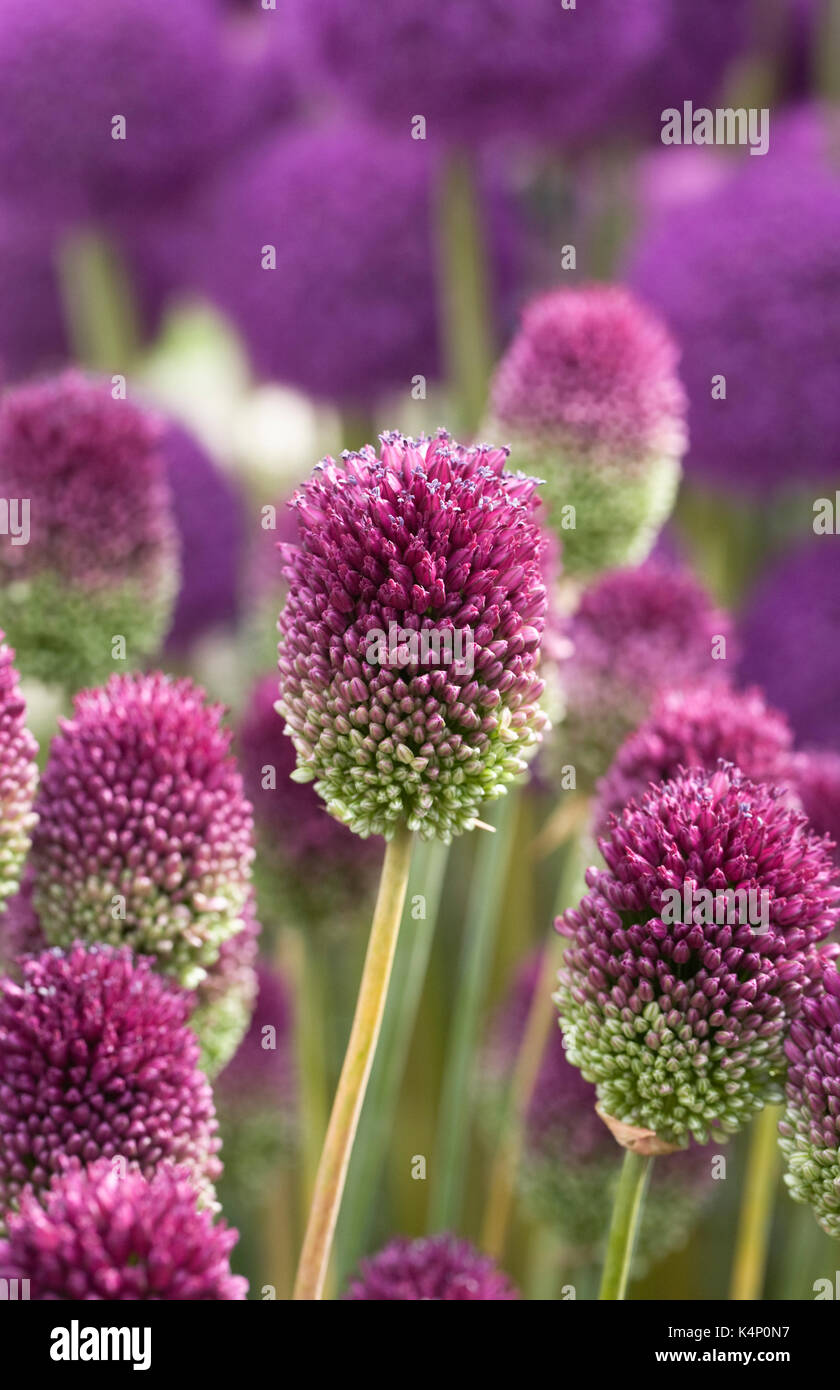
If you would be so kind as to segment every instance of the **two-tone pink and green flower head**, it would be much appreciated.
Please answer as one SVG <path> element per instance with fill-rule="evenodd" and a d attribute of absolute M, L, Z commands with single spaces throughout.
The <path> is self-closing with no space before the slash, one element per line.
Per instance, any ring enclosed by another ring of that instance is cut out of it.
<path fill-rule="evenodd" d="M 786 1068 L 784 1047 L 791 1025 L 820 978 L 818 946 L 836 926 L 840 915 L 840 877 L 831 857 L 831 842 L 814 834 L 805 816 L 793 808 L 785 791 L 749 781 L 736 767 L 722 762 L 715 771 L 691 769 L 655 787 L 612 820 L 600 847 L 606 866 L 587 870 L 588 894 L 558 921 L 558 929 L 570 939 L 556 993 L 567 1056 L 596 1087 L 601 1113 L 613 1123 L 643 1132 L 635 1138 L 657 1151 L 736 1132 L 764 1105 L 781 1101 Z"/>
<path fill-rule="evenodd" d="M 391 837 L 399 826 L 446 841 L 475 825 L 483 802 L 498 798 L 526 766 L 546 727 L 538 663 L 548 601 L 540 565 L 543 543 L 537 522 L 537 484 L 532 478 L 506 470 L 507 450 L 486 445 L 462 447 L 442 431 L 432 438 L 410 439 L 393 432 L 382 436 L 379 454 L 371 447 L 324 460 L 292 501 L 298 512 L 299 546 L 286 548 L 289 595 L 279 623 L 280 712 L 297 751 L 296 780 L 311 781 L 333 815 L 359 834 Z"/>
<path fill-rule="evenodd" d="M 545 480 L 547 523 L 563 540 L 565 572 L 585 580 L 601 570 L 644 561 L 674 505 L 687 440 L 685 395 L 677 373 L 678 348 L 659 319 L 625 289 L 609 286 L 590 286 L 580 289 L 554 290 L 526 306 L 520 329 L 499 366 L 491 392 L 491 427 L 496 437 L 508 438 L 521 465 Z"/>
<path fill-rule="evenodd" d="M 111 383 L 68 372 L 56 378 L 27 384 L 8 390 L 0 400 L 0 494 L 9 504 L 8 534 L 0 537 L 0 621 L 15 649 L 21 673 L 73 690 L 106 677 L 117 658 L 137 663 L 157 649 L 169 626 L 177 585 L 177 542 L 157 420 L 129 400 L 113 397 Z"/>
<path fill-rule="evenodd" d="M 230 746 L 231 733 L 222 722 L 224 708 L 206 703 L 204 692 L 189 681 L 155 673 L 147 675 L 116 675 L 102 688 L 81 692 L 52 742 L 36 805 L 39 820 L 33 836 L 34 905 L 49 944 L 68 945 L 75 940 L 125 945 L 154 959 L 158 968 L 190 989 L 198 985 L 218 959 L 222 944 L 244 928 L 253 856 L 252 814 Z"/>
<path fill-rule="evenodd" d="M 3 641 L 4 635 L 0 630 L 0 910 L 5 904 L 5 900 L 17 892 L 35 818 L 32 807 L 37 779 L 37 743 L 25 725 L 25 703 L 21 695 L 17 673 L 13 665 L 14 651 Z"/>
<path fill-rule="evenodd" d="M 824 971 L 819 991 L 805 1003 L 802 1015 L 792 1026 L 786 1046 L 788 1065 L 785 1112 L 780 1123 L 781 1145 L 787 1164 L 785 1182 L 795 1200 L 810 1204 L 818 1221 L 827 1233 L 840 1240 L 840 1107 L 837 1102 L 840 1089 L 840 979 L 836 959 L 831 959 L 827 950 Z"/>

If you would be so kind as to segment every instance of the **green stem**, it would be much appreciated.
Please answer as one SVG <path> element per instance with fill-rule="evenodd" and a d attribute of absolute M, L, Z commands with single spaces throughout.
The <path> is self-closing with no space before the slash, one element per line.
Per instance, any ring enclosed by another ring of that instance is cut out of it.
<path fill-rule="evenodd" d="M 774 1201 L 780 1167 L 780 1155 L 778 1145 L 778 1123 L 782 1112 L 780 1106 L 767 1106 L 756 1119 L 752 1129 L 738 1226 L 730 1292 L 732 1301 L 755 1301 L 762 1297 Z"/>
<path fill-rule="evenodd" d="M 301 932 L 297 941 L 298 1006 L 295 1013 L 298 1073 L 300 1079 L 299 1094 L 300 1152 L 304 1208 L 308 1207 L 313 1192 L 319 1157 L 326 1129 L 329 1109 L 326 1051 L 324 1028 L 326 1002 L 321 969 L 315 956 L 313 939 Z"/>
<path fill-rule="evenodd" d="M 125 374 L 131 367 L 139 350 L 139 331 L 134 300 L 129 278 L 124 265 L 114 250 L 101 236 L 89 231 L 71 234 L 58 250 L 58 272 L 68 336 L 77 362 L 96 371 Z"/>
<path fill-rule="evenodd" d="M 399 940 L 375 1064 L 372 1071 L 347 1180 L 339 1233 L 339 1281 L 358 1261 L 376 1207 L 386 1145 L 392 1126 L 428 967 L 448 855 L 448 847 L 437 841 L 421 842 L 415 854 L 409 882 L 403 928 Z M 415 916 L 414 905 L 419 895 L 424 899 L 422 915 Z"/>
<path fill-rule="evenodd" d="M 495 349 L 489 291 L 489 275 L 481 212 L 472 163 L 466 154 L 454 153 L 445 162 L 441 171 L 438 202 L 439 298 L 449 380 L 455 396 L 454 406 L 460 429 L 469 433 L 476 431 L 484 412 L 488 384 L 495 357 Z"/>
<path fill-rule="evenodd" d="M 465 1162 L 471 1118 L 473 1068 L 488 982 L 493 961 L 499 906 L 507 871 L 514 826 L 517 793 L 509 792 L 495 807 L 491 817 L 497 833 L 481 833 L 467 908 L 441 1099 L 438 1116 L 428 1228 L 433 1232 L 458 1229 L 466 1177 Z"/>
<path fill-rule="evenodd" d="M 626 1150 L 615 1198 L 599 1296 L 600 1301 L 620 1301 L 626 1298 L 635 1242 L 640 1222 L 645 1193 L 652 1165 L 652 1158 Z"/>
<path fill-rule="evenodd" d="M 320 1161 L 294 1291 L 295 1301 L 317 1300 L 322 1298 L 345 1181 L 384 1014 L 410 870 L 413 834 L 402 825 L 387 844 L 369 942 L 351 1031 Z"/>

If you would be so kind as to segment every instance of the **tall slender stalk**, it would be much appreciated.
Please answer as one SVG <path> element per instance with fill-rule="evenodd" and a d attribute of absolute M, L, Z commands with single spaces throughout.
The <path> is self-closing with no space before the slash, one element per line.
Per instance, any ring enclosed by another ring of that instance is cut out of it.
<path fill-rule="evenodd" d="M 638 1232 L 645 1193 L 653 1161 L 650 1156 L 645 1156 L 626 1149 L 615 1199 L 599 1295 L 600 1301 L 620 1301 L 625 1299 L 628 1285 L 636 1237 Z"/>
<path fill-rule="evenodd" d="M 136 309 L 130 281 L 124 265 L 112 247 L 97 232 L 81 231 L 69 236 L 58 250 L 58 270 L 67 334 L 78 362 L 97 371 L 126 373 L 132 365 L 139 349 L 139 332 Z"/>
<path fill-rule="evenodd" d="M 398 829 L 386 847 L 377 900 L 353 1023 L 318 1169 L 312 1203 L 295 1285 L 294 1300 L 302 1301 L 322 1298 L 345 1181 L 383 1018 L 409 875 L 413 835 L 404 825 Z"/>
<path fill-rule="evenodd" d="M 469 433 L 477 428 L 485 408 L 487 387 L 495 355 L 489 291 L 489 274 L 481 214 L 472 163 L 467 154 L 452 153 L 442 167 L 438 192 L 437 219 L 440 311 L 443 327 L 447 372 L 454 395 L 459 427 Z"/>
<path fill-rule="evenodd" d="M 782 1111 L 780 1106 L 766 1106 L 753 1123 L 737 1233 L 730 1292 L 732 1301 L 753 1301 L 762 1298 L 775 1193 L 781 1164 L 778 1143 L 778 1124 Z"/>

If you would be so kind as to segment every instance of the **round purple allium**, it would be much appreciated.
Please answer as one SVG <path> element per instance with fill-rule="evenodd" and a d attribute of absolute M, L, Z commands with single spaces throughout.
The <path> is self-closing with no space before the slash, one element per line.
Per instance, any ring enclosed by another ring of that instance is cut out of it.
<path fill-rule="evenodd" d="M 564 758 L 576 767 L 578 784 L 588 786 L 607 770 L 620 744 L 648 714 L 652 700 L 662 687 L 723 683 L 725 663 L 720 657 L 731 652 L 731 624 L 728 617 L 714 606 L 708 594 L 689 572 L 665 563 L 651 561 L 636 569 L 608 572 L 585 591 L 568 630 L 573 651 L 564 668 L 566 718 L 560 732 Z"/>
<path fill-rule="evenodd" d="M 171 427 L 163 440 L 163 449 L 175 520 L 179 535 L 181 562 L 180 586 L 166 645 L 169 652 L 182 651 L 199 637 L 214 628 L 232 624 L 237 617 L 239 564 L 243 541 L 242 498 L 234 482 L 226 476 L 191 435 L 181 428 Z"/>
<path fill-rule="evenodd" d="M 790 777 L 792 764 L 792 734 L 785 718 L 768 706 L 759 690 L 739 692 L 718 684 L 660 691 L 648 718 L 623 743 L 605 777 L 598 784 L 593 820 L 596 835 L 607 833 L 611 813 L 618 815 L 632 798 L 638 801 L 651 786 L 675 777 L 681 770 L 694 767 L 714 771 L 720 759 L 735 764 L 750 780 L 781 783 Z"/>
<path fill-rule="evenodd" d="M 840 583 L 840 538 L 826 534 L 795 548 L 766 571 L 749 597 L 740 621 L 741 660 L 740 672 L 743 679 L 760 685 L 774 705 L 786 712 L 798 740 L 840 748 Z"/>
<path fill-rule="evenodd" d="M 425 838 L 444 839 L 473 828 L 482 802 L 501 796 L 535 750 L 548 721 L 538 703 L 543 687 L 537 671 L 548 600 L 541 572 L 542 539 L 535 517 L 537 500 L 535 480 L 505 471 L 506 450 L 485 445 L 465 448 L 441 431 L 432 439 L 410 440 L 396 433 L 383 434 L 379 457 L 372 447 L 322 462 L 294 499 L 298 510 L 300 546 L 287 548 L 289 595 L 280 619 L 280 711 L 299 757 L 295 780 L 313 780 L 330 813 L 358 834 L 391 836 L 401 822 Z"/>
<path fill-rule="evenodd" d="M 151 1177 L 159 1163 L 166 1160 L 187 1164 L 198 1182 L 208 1187 L 219 1174 L 217 1127 L 209 1083 L 197 1067 L 199 1044 L 187 1024 L 191 1005 L 190 996 L 153 972 L 150 960 L 134 958 L 129 950 L 76 945 L 67 951 L 52 949 L 20 962 L 21 981 L 0 979 L 0 1210 L 14 1203 L 27 1183 L 40 1191 L 64 1166 L 107 1158 L 139 1164 L 145 1177 Z"/>
<path fill-rule="evenodd" d="M 23 674 L 74 689 L 113 670 L 117 637 L 125 643 L 124 655 L 135 662 L 155 650 L 167 626 L 175 591 L 177 545 L 157 423 L 127 400 L 113 399 L 110 384 L 69 372 L 60 377 L 11 389 L 0 400 L 0 495 L 19 504 L 12 513 L 18 535 L 29 536 L 23 544 L 8 538 L 0 548 L 0 614 Z"/>
<path fill-rule="evenodd" d="M 305 30 L 320 67 L 319 79 L 337 85 L 349 103 L 362 108 L 407 140 L 413 118 L 420 113 L 427 120 L 428 138 L 436 142 L 482 144 L 499 134 L 568 145 L 595 139 L 609 131 L 635 100 L 634 87 L 662 35 L 661 0 L 638 0 L 631 6 L 620 0 L 588 0 L 574 11 L 553 0 L 522 0 L 514 6 L 502 0 L 443 0 L 420 10 L 408 0 L 389 0 L 389 4 L 372 6 L 361 0 L 297 0 L 293 12 Z"/>
<path fill-rule="evenodd" d="M 253 855 L 251 810 L 230 748 L 231 732 L 222 724 L 223 706 L 206 704 L 203 691 L 188 681 L 157 674 L 113 676 L 104 688 L 79 693 L 72 718 L 60 720 L 60 733 L 53 739 L 36 806 L 40 819 L 33 837 L 34 902 L 49 944 L 66 945 L 76 939 L 124 945 L 155 958 L 158 967 L 192 989 L 217 960 L 222 943 L 241 929 L 248 899 Z"/>
<path fill-rule="evenodd" d="M 0 200 L 0 381 L 20 379 L 37 370 L 51 369 L 63 364 L 68 356 L 66 332 L 54 268 L 54 250 L 49 229 L 27 206 L 18 206 L 12 199 Z"/>
<path fill-rule="evenodd" d="M 685 462 L 690 474 L 726 488 L 754 494 L 800 481 L 820 483 L 836 477 L 835 441 L 840 427 L 840 399 L 833 385 L 840 346 L 840 271 L 835 250 L 840 236 L 840 178 L 832 152 L 831 132 L 814 110 L 772 127 L 769 152 L 762 158 L 742 157 L 729 178 L 652 221 L 630 259 L 629 282 L 664 315 L 682 350 L 681 371 L 689 394 L 691 446 Z M 712 397 L 713 377 L 725 376 L 726 399 Z"/>
<path fill-rule="evenodd" d="M 785 1049 L 788 1061 L 785 1113 L 779 1127 L 781 1136 L 780 1145 L 788 1163 L 785 1181 L 794 1199 L 810 1205 L 824 1231 L 840 1239 L 840 1120 L 837 1103 L 838 1079 L 840 1072 L 840 980 L 835 959 L 826 962 L 819 994 L 805 1001 L 801 1017 L 792 1024 Z"/>
<path fill-rule="evenodd" d="M 449 1234 L 410 1240 L 401 1237 L 393 1240 L 376 1255 L 361 1262 L 358 1277 L 351 1282 L 345 1298 L 354 1301 L 508 1301 L 518 1299 L 518 1292 L 490 1258 L 479 1254 L 470 1243 Z"/>
<path fill-rule="evenodd" d="M 640 133 L 658 142 L 661 136 L 661 115 L 663 108 L 674 107 L 681 110 L 684 101 L 691 100 L 695 108 L 716 105 L 718 98 L 726 95 L 726 80 L 734 65 L 744 56 L 755 33 L 753 0 L 708 0 L 700 7 L 677 0 L 665 0 L 659 5 L 660 37 L 636 92 L 637 123 Z"/>
<path fill-rule="evenodd" d="M 198 1206 L 196 1190 L 186 1169 L 166 1163 L 149 1179 L 133 1168 L 122 1175 L 104 1158 L 80 1170 L 71 1171 L 53 1179 L 48 1191 L 37 1198 L 29 1192 L 23 1196 L 20 1212 L 9 1216 L 7 1239 L 0 1241 L 0 1279 L 29 1280 L 29 1297 L 38 1300 L 131 1300 L 200 1301 L 243 1300 L 247 1293 L 247 1280 L 231 1274 L 229 1256 L 239 1234 L 221 1221 L 214 1225 L 212 1211 Z"/>
<path fill-rule="evenodd" d="M 31 831 L 35 820 L 32 809 L 38 775 L 36 761 L 39 746 L 25 725 L 26 707 L 20 691 L 18 675 L 13 664 L 15 653 L 4 641 L 4 633 L 0 629 L 0 912 L 4 901 L 17 892 L 25 858 L 29 849 Z"/>
<path fill-rule="evenodd" d="M 763 1105 L 781 1100 L 785 1038 L 806 993 L 814 990 L 815 946 L 829 935 L 840 917 L 840 877 L 832 861 L 829 844 L 810 831 L 806 816 L 792 809 L 781 792 L 747 780 L 734 766 L 721 763 L 715 772 L 694 769 L 656 787 L 625 809 L 599 844 L 607 867 L 587 870 L 589 893 L 557 922 L 570 941 L 556 994 L 568 1057 L 594 1083 L 602 1110 L 616 1122 L 652 1131 L 658 1144 L 679 1147 L 738 1131 Z"/>
<path fill-rule="evenodd" d="M 35 196 L 66 218 L 95 215 L 118 206 L 173 194 L 226 150 L 231 135 L 233 82 L 224 51 L 223 28 L 217 8 L 205 0 L 125 0 L 78 0 L 71 6 L 56 0 L 5 0 L 0 13 L 0 67 L 5 75 L 0 93 L 0 173 L 5 187 L 31 201 Z"/>
<path fill-rule="evenodd" d="M 441 374 L 431 193 L 432 162 L 424 143 L 390 138 L 355 122 L 340 121 L 324 127 L 298 129 L 263 142 L 253 152 L 229 166 L 201 198 L 172 244 L 180 269 L 186 261 L 191 284 L 229 316 L 245 338 L 257 372 L 340 406 L 373 404 L 389 391 L 408 392 L 416 374 L 431 379 Z M 499 273 L 506 271 L 514 238 L 508 207 L 496 198 L 486 209 L 493 244 L 499 242 Z"/>
<path fill-rule="evenodd" d="M 544 499 L 548 505 L 548 524 L 562 537 L 564 570 L 580 576 L 645 559 L 674 504 L 686 442 L 684 393 L 676 372 L 677 350 L 661 323 L 625 290 L 608 286 L 592 286 L 582 289 L 553 291 L 534 300 L 524 311 L 521 328 L 499 366 L 492 389 L 491 412 L 493 434 L 510 436 L 513 454 L 522 465 L 545 479 Z"/>
<path fill-rule="evenodd" d="M 18 891 L 6 901 L 3 913 L 0 917 L 0 969 L 3 973 L 13 972 L 20 957 L 39 952 L 48 947 L 32 901 L 34 882 L 31 868 L 29 864 L 23 871 Z"/>
<path fill-rule="evenodd" d="M 840 865 L 840 753 L 826 749 L 809 749 L 797 754 L 794 759 L 791 777 L 805 813 L 817 833 L 827 835 L 835 842 L 835 859 Z"/>

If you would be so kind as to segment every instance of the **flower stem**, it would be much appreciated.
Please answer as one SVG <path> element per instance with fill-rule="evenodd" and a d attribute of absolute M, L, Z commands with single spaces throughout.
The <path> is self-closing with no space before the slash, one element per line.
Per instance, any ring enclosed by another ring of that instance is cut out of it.
<path fill-rule="evenodd" d="M 126 373 L 134 363 L 139 349 L 139 332 L 136 308 L 130 283 L 124 264 L 111 246 L 98 234 L 86 230 L 70 235 L 58 250 L 58 273 L 68 337 L 78 362 L 89 368 L 106 373 Z"/>
<path fill-rule="evenodd" d="M 449 381 L 454 392 L 459 427 L 470 433 L 477 428 L 484 411 L 488 383 L 495 355 L 488 284 L 489 278 L 481 215 L 472 164 L 468 155 L 453 152 L 441 169 L 437 211 L 440 302 Z"/>
<path fill-rule="evenodd" d="M 386 847 L 378 894 L 353 1023 L 317 1173 L 315 1187 L 294 1290 L 295 1301 L 317 1300 L 322 1297 L 347 1171 L 382 1022 L 410 870 L 413 834 L 402 825 Z"/>
<path fill-rule="evenodd" d="M 755 1301 L 762 1297 L 774 1200 L 780 1165 L 778 1142 L 778 1122 L 782 1113 L 780 1106 L 767 1106 L 755 1120 L 751 1135 L 736 1242 L 729 1299 L 736 1301 Z"/>
<path fill-rule="evenodd" d="M 626 1298 L 633 1253 L 646 1191 L 653 1159 L 627 1149 L 625 1154 L 615 1199 L 599 1296 L 600 1301 L 620 1301 Z"/>

